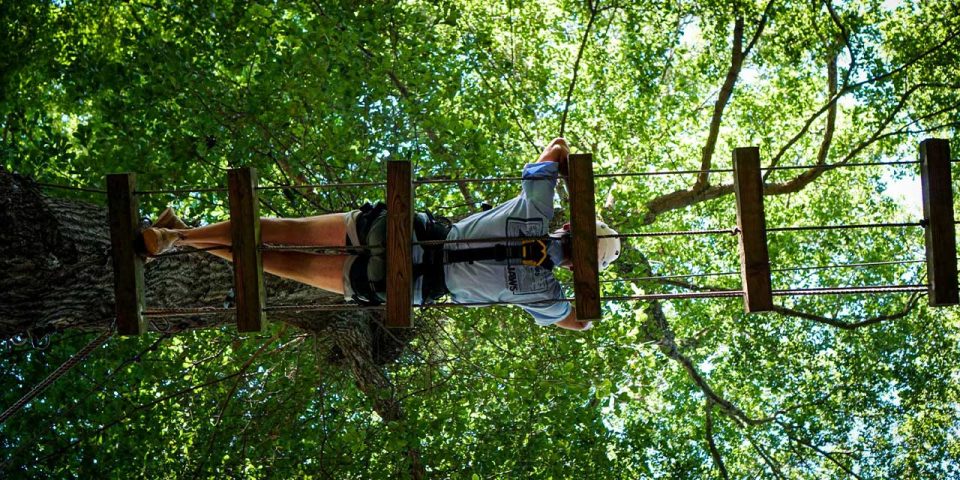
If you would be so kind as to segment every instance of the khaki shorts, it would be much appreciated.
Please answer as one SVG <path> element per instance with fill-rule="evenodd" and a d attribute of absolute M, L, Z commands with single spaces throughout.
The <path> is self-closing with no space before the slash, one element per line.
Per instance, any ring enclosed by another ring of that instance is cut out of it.
<path fill-rule="evenodd" d="M 367 249 L 365 255 L 349 255 L 346 260 L 342 272 L 342 276 L 344 295 L 346 301 L 356 300 L 357 291 L 353 285 L 356 279 L 364 278 L 372 280 L 382 280 L 385 274 L 385 261 L 383 247 L 379 248 Z M 373 223 L 379 227 L 370 227 L 370 231 L 366 233 L 362 243 L 360 239 L 357 226 L 358 217 L 364 212 L 360 210 L 354 210 L 344 214 L 347 246 L 360 246 L 372 238 L 375 243 L 383 242 L 385 233 L 385 220 L 380 221 L 384 223 Z M 376 295 L 383 296 L 386 292 L 378 291 Z M 355 265 L 358 261 L 363 263 Z"/>

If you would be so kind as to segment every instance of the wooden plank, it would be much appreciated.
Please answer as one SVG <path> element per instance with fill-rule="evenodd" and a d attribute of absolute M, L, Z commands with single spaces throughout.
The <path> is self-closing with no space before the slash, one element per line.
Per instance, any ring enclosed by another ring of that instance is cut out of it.
<path fill-rule="evenodd" d="M 598 242 L 596 231 L 596 212 L 592 154 L 570 154 L 568 160 L 569 175 L 568 184 L 570 199 L 570 210 L 572 245 L 572 256 L 576 315 L 578 320 L 599 320 L 601 316 L 601 301 L 599 287 Z"/>
<path fill-rule="evenodd" d="M 387 198 L 386 267 L 387 271 L 386 292 L 386 327 L 413 327 L 413 269 L 412 250 L 413 228 L 413 196 L 412 167 L 410 161 L 400 160 L 388 161 L 387 182 Z"/>
<path fill-rule="evenodd" d="M 134 194 L 135 186 L 135 174 L 129 173 L 107 175 L 108 214 L 111 238 L 113 270 L 114 275 L 115 309 L 117 320 L 117 332 L 121 335 L 139 335 L 146 331 L 146 320 L 142 314 L 144 302 L 143 258 L 136 253 L 135 246 L 139 240 L 139 215 L 137 198 Z"/>
<path fill-rule="evenodd" d="M 239 332 L 262 332 L 266 326 L 265 303 L 265 289 L 263 280 L 259 207 L 256 189 L 257 178 L 255 169 L 246 167 L 230 169 L 228 173 L 228 182 L 235 288 L 237 328 Z"/>
<path fill-rule="evenodd" d="M 951 177 L 951 159 L 948 139 L 926 139 L 920 145 L 921 177 L 924 216 L 926 220 L 925 237 L 929 289 L 928 300 L 931 306 L 957 305 L 960 300 L 960 290 L 958 284 L 957 257 Z"/>
<path fill-rule="evenodd" d="M 737 224 L 740 231 L 739 240 L 739 248 L 745 309 L 746 313 L 769 311 L 773 309 L 769 255 L 767 244 L 764 207 L 763 202 L 763 182 L 760 169 L 759 147 L 748 147 L 734 149 L 734 183 L 737 211 Z"/>

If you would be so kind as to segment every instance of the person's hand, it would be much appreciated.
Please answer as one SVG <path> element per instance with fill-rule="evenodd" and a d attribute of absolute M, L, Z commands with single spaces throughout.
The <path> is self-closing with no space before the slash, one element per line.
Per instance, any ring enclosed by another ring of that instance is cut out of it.
<path fill-rule="evenodd" d="M 557 143 L 553 148 L 556 152 L 555 154 L 557 159 L 558 165 L 558 169 L 561 176 L 566 177 L 568 176 L 568 165 L 569 149 L 564 142 L 563 144 Z"/>
<path fill-rule="evenodd" d="M 545 148 L 536 162 L 561 162 L 565 163 L 567 155 L 569 154 L 569 148 L 564 139 L 559 137 L 551 141 Z"/>

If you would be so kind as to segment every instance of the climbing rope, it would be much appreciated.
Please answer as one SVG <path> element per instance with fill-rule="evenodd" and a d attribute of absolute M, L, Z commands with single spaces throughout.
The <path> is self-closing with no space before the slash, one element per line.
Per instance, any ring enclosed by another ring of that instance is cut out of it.
<path fill-rule="evenodd" d="M 92 351 L 100 346 L 108 340 L 113 334 L 113 330 L 108 330 L 93 340 L 70 358 L 11 406 L 2 413 L 0 413 L 0 424 L 2 424 L 11 416 L 17 412 L 38 395 L 67 372 L 87 357 Z"/>

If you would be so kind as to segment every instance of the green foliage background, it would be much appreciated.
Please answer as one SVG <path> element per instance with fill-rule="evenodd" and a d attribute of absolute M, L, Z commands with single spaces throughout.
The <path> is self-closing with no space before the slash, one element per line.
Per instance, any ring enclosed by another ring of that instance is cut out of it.
<path fill-rule="evenodd" d="M 0 153 L 5 167 L 45 182 L 100 188 L 109 172 L 136 171 L 141 189 L 223 185 L 227 167 L 255 165 L 265 185 L 381 181 L 388 156 L 412 159 L 419 178 L 512 176 L 562 131 L 576 151 L 592 152 L 600 172 L 713 168 L 729 168 L 733 147 L 758 145 L 765 164 L 795 165 L 916 159 L 918 140 L 933 136 L 957 140 L 960 10 L 951 1 L 649 1 L 294 1 L 94 2 L 3 2 L 0 6 Z M 783 298 L 784 307 L 813 315 L 744 315 L 739 299 L 662 303 L 670 331 L 653 329 L 652 310 L 641 304 L 608 304 L 603 323 L 583 334 L 538 327 L 513 308 L 459 310 L 420 315 L 418 336 L 398 362 L 386 367 L 406 417 L 386 423 L 329 353 L 330 340 L 275 325 L 268 336 L 240 341 L 231 330 L 113 340 L 0 429 L 3 469 L 9 478 L 226 478 L 393 478 L 411 475 L 419 461 L 430 478 L 943 478 L 958 477 L 958 320 L 953 309 L 931 309 L 905 295 Z M 819 265 L 924 258 L 920 229 L 866 230 L 769 234 L 775 288 L 924 283 L 923 264 L 886 265 L 865 269 L 790 270 Z M 830 170 L 792 192 L 767 196 L 767 225 L 806 225 L 918 220 L 916 166 Z M 605 295 L 740 287 L 737 275 L 681 278 L 676 282 L 635 280 L 648 275 L 737 272 L 735 236 L 632 240 L 616 268 L 603 274 Z M 696 175 L 598 180 L 598 211 L 621 232 L 732 227 L 736 212 L 730 192 L 671 204 L 669 194 L 693 189 Z M 45 351 L 5 343 L 2 355 L 3 406 L 10 404 L 95 335 L 63 331 Z M 384 194 L 376 188 L 340 190 L 272 190 L 263 192 L 263 210 L 282 217 L 341 211 Z M 517 194 L 515 183 L 420 187 L 418 205 L 457 218 Z M 225 200 L 213 192 L 143 200 L 146 213 L 170 204 L 194 222 L 223 219 Z M 714 110 L 731 67 L 739 23 L 746 52 L 729 100 Z M 821 317 L 853 323 L 907 309 L 907 315 L 854 328 L 836 328 Z M 767 183 L 783 186 L 805 170 L 771 173 Z M 698 188 L 728 186 L 731 177 L 720 173 Z M 888 189 L 897 185 L 914 188 L 904 200 Z M 705 386 L 745 416 L 719 405 Z M 666 351 L 674 337 L 679 358 Z"/>

